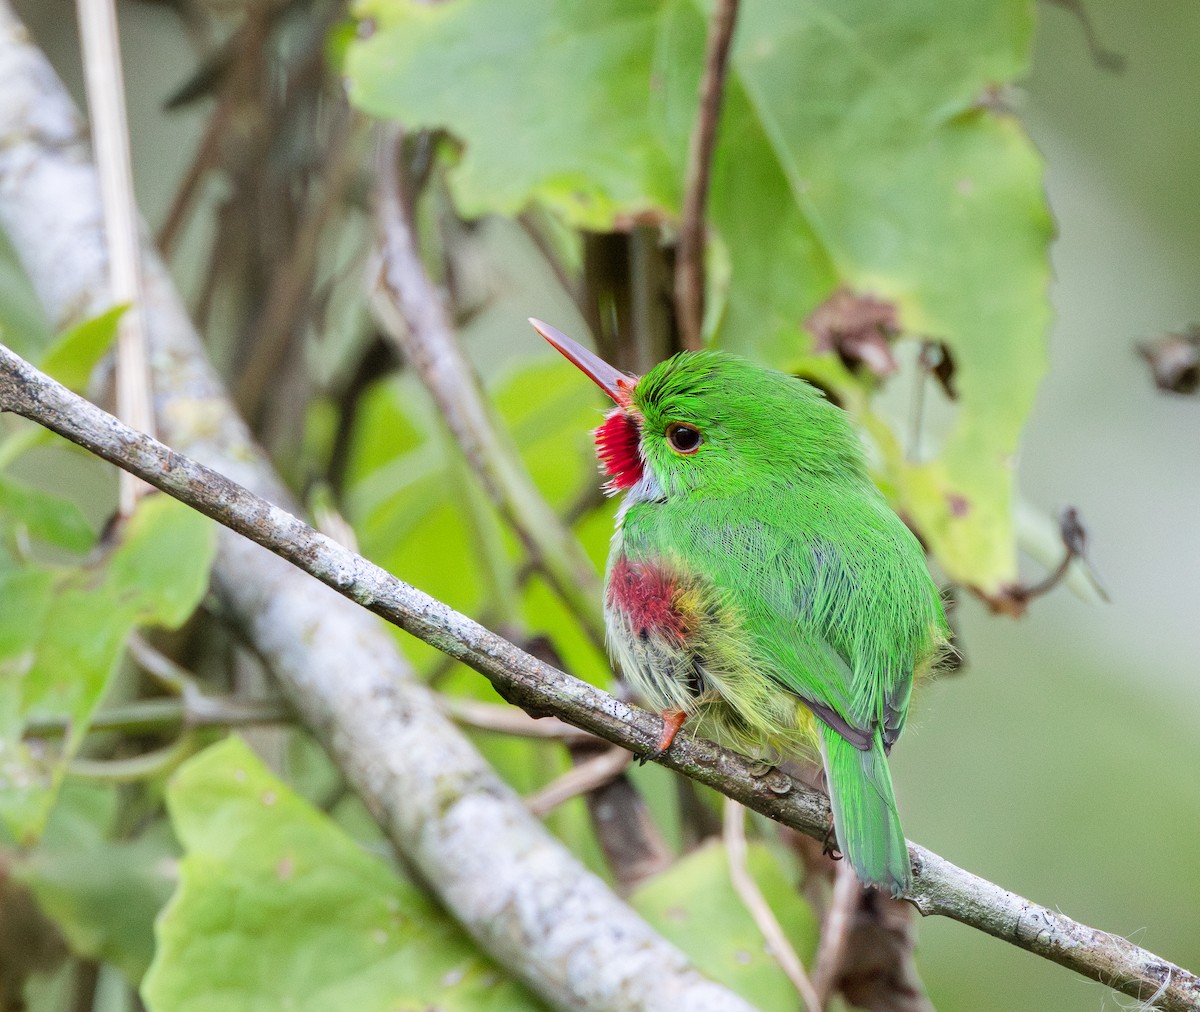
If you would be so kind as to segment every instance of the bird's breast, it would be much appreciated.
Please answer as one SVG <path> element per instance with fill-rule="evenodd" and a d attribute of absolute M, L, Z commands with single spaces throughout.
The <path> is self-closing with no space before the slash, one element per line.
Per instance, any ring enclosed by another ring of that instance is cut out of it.
<path fill-rule="evenodd" d="M 682 648 L 693 637 L 699 624 L 701 607 L 700 596 L 692 583 L 669 565 L 659 560 L 633 560 L 619 555 L 609 570 L 606 592 L 606 608 L 631 637 L 644 641 L 653 637 Z"/>

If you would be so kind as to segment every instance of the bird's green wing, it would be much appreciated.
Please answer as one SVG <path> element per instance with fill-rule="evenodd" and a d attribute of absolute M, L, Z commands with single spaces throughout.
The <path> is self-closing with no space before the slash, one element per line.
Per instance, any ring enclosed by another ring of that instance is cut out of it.
<path fill-rule="evenodd" d="M 769 576 L 781 585 L 771 608 L 752 611 L 747 617 L 748 625 L 769 663 L 763 670 L 804 698 L 816 692 L 818 702 L 828 702 L 853 726 L 869 732 L 876 727 L 882 729 L 885 746 L 890 747 L 902 729 L 909 702 L 919 634 L 905 592 L 886 570 L 881 572 L 877 565 L 884 553 L 877 548 L 853 562 L 843 550 L 824 540 L 800 538 L 790 541 Z M 869 743 L 854 741 L 861 749 Z"/>
<path fill-rule="evenodd" d="M 797 695 L 815 714 L 859 748 L 868 748 L 875 728 L 881 728 L 888 747 L 900 732 L 908 705 L 915 654 L 904 602 L 896 597 L 906 592 L 888 570 L 893 554 L 887 545 L 873 544 L 871 529 L 860 524 L 846 536 L 857 540 L 844 548 L 797 526 L 773 525 L 736 507 L 720 510 L 709 503 L 696 512 L 648 510 L 627 527 L 627 537 L 675 554 L 680 563 L 712 580 L 738 620 L 751 661 L 763 674 Z"/>

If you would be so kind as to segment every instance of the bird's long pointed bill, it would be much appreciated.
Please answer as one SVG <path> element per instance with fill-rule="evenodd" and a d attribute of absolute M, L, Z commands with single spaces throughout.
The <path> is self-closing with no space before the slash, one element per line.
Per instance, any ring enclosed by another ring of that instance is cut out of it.
<path fill-rule="evenodd" d="M 638 379 L 615 368 L 583 346 L 555 328 L 539 320 L 530 318 L 529 322 L 537 332 L 611 397 L 619 406 L 629 405 L 630 393 Z"/>

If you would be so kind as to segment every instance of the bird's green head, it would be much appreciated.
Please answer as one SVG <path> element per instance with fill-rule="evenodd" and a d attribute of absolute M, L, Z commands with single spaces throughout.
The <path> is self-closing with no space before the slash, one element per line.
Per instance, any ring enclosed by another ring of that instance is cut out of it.
<path fill-rule="evenodd" d="M 699 490 L 712 497 L 734 496 L 784 483 L 818 479 L 853 481 L 867 480 L 860 441 L 843 413 L 807 382 L 718 351 L 680 352 L 639 378 L 619 371 L 562 333 L 538 321 L 530 321 L 545 338 L 611 396 L 616 405 L 595 433 L 597 453 L 608 477 L 607 491 L 631 490 L 631 497 L 653 499 Z"/>

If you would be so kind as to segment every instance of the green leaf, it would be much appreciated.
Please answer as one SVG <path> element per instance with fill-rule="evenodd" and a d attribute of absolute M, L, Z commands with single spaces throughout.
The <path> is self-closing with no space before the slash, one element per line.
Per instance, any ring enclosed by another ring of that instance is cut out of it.
<path fill-rule="evenodd" d="M 54 808 L 39 846 L 13 863 L 13 875 L 32 889 L 43 911 L 53 918 L 76 954 L 113 963 L 134 983 L 141 978 L 153 957 L 153 921 L 169 896 L 173 885 L 175 847 L 165 823 L 160 820 L 134 840 L 111 840 L 116 788 L 74 783 L 65 785 Z"/>
<path fill-rule="evenodd" d="M 0 571 L 0 601 L 4 602 L 0 610 L 0 686 L 22 678 L 34 662 L 34 649 L 40 637 L 54 588 L 54 580 L 48 571 L 19 569 L 11 571 Z M 7 715 L 1 709 L 0 718 Z"/>
<path fill-rule="evenodd" d="M 303 1010 L 354 1009 L 363 1012 L 437 1008 L 449 1010 L 519 1009 L 540 1007 L 520 986 L 505 979 L 426 896 L 360 847 L 328 818 L 275 779 L 243 742 L 231 737 L 198 755 L 179 770 L 168 790 L 168 807 L 185 855 L 180 865 L 180 885 L 158 924 L 158 951 L 141 991 L 149 1009 L 173 1012 Z"/>
<path fill-rule="evenodd" d="M 704 973 L 735 991 L 763 1012 L 797 1008 L 797 992 L 766 948 L 762 935 L 735 891 L 729 877 L 727 853 L 723 845 L 714 840 L 692 852 L 638 890 L 629 902 L 658 932 L 681 948 Z M 749 844 L 747 866 L 799 956 L 806 962 L 816 946 L 818 927 L 811 911 L 765 845 L 757 842 Z"/>
<path fill-rule="evenodd" d="M 112 345 L 116 337 L 119 321 L 128 308 L 128 304 L 121 304 L 70 329 L 56 340 L 47 350 L 40 364 L 42 370 L 63 384 L 75 390 L 84 390 L 93 370 Z"/>
<path fill-rule="evenodd" d="M 216 523 L 165 495 L 155 494 L 142 499 L 126 527 L 120 545 L 108 561 L 108 583 L 112 597 L 138 624 L 176 629 L 191 615 L 206 590 L 215 549 Z"/>
<path fill-rule="evenodd" d="M 69 500 L 28 486 L 0 472 L 0 514 L 6 514 L 9 521 L 18 523 L 31 535 L 39 540 L 78 555 L 86 553 L 94 545 L 95 533 L 77 505 Z"/>
<path fill-rule="evenodd" d="M 177 627 L 190 615 L 206 588 L 215 542 L 212 522 L 164 495 L 144 498 L 124 529 L 118 546 L 100 566 L 63 569 L 50 576 L 35 570 L 14 578 L 21 595 L 5 601 L 5 615 L 28 615 L 29 633 L 11 628 L 7 635 L 0 631 L 0 645 L 8 644 L 8 652 L 0 656 L 0 794 L 0 818 L 19 841 L 38 835 L 55 797 L 67 763 L 78 749 L 91 718 L 116 670 L 126 638 L 135 627 L 146 625 Z M 61 743 L 22 739 L 25 720 L 32 716 L 68 717 L 71 729 Z"/>
<path fill-rule="evenodd" d="M 912 517 L 950 576 L 993 591 L 1015 576 L 1012 457 L 1044 367 L 1050 222 L 1042 194 L 1040 160 L 1016 121 L 1002 109 L 1001 87 L 1026 71 L 1033 19 L 1032 0 L 970 0 L 948 9 L 932 0 L 890 5 L 758 0 L 741 8 L 712 178 L 708 217 L 714 230 L 712 342 L 785 369 L 804 365 L 812 347 L 803 322 L 838 286 L 893 302 L 903 332 L 944 341 L 954 354 L 961 400 L 935 459 L 910 460 L 897 437 L 905 421 L 885 426 L 863 397 L 870 390 L 841 370 L 841 392 L 876 439 L 884 478 L 898 507 Z M 374 29 L 350 48 L 346 65 L 355 103 L 373 114 L 400 119 L 410 128 L 446 127 L 464 142 L 450 179 L 459 208 L 469 215 L 518 212 L 536 201 L 580 228 L 612 229 L 643 213 L 676 219 L 703 55 L 707 6 L 692 0 L 538 0 L 513 6 L 500 0 L 461 0 L 433 5 L 406 0 L 360 0 L 355 13 Z"/>
<path fill-rule="evenodd" d="M 664 146 L 658 135 L 667 101 L 651 88 L 656 61 L 669 71 L 678 55 L 689 57 L 698 75 L 695 51 L 680 53 L 672 44 L 670 12 L 684 5 L 647 3 L 642 0 L 529 0 L 520 4 L 463 1 L 433 5 L 382 0 L 359 2 L 355 14 L 376 26 L 370 39 L 351 46 L 346 62 L 353 100 L 371 114 L 400 119 L 415 127 L 449 125 L 468 145 L 454 176 L 455 194 L 467 215 L 520 212 L 534 194 L 579 227 L 609 228 L 616 214 L 679 204 L 681 156 L 690 123 L 684 120 L 674 145 Z M 687 102 L 677 108 L 687 111 L 695 94 L 695 73 Z"/>

